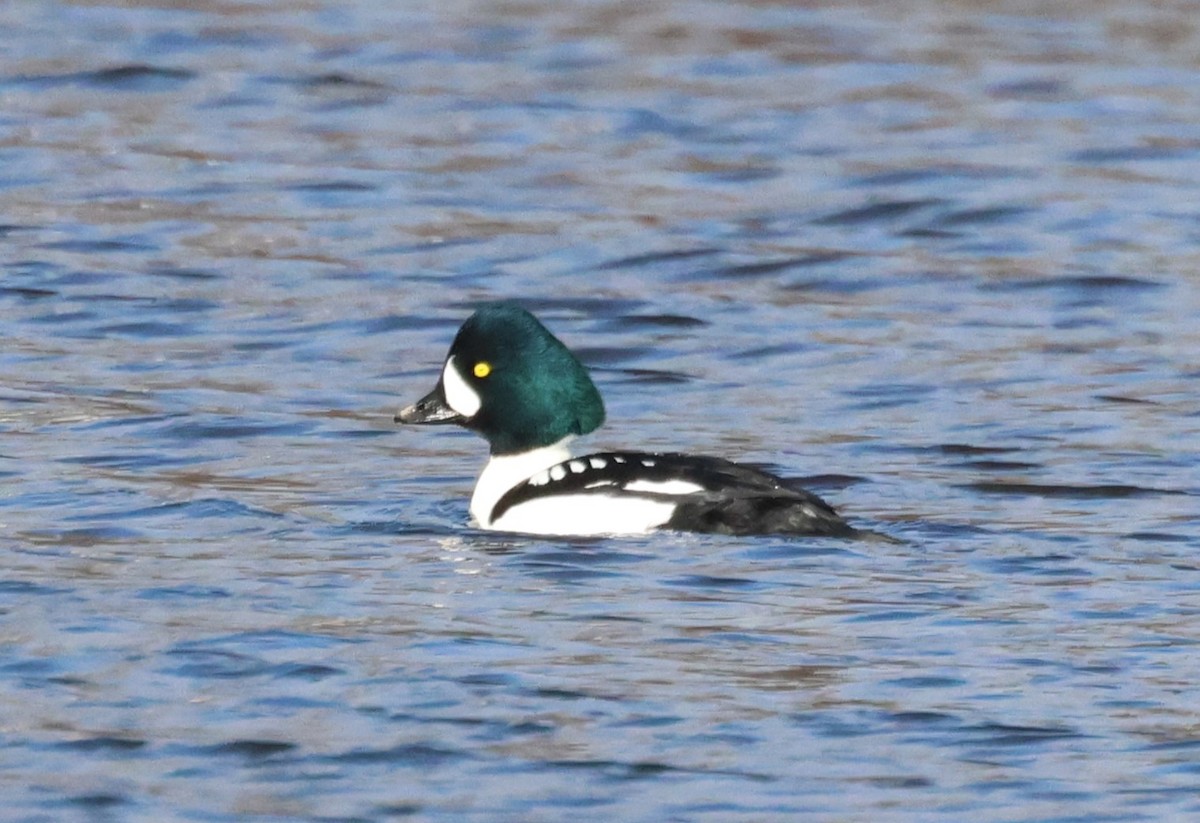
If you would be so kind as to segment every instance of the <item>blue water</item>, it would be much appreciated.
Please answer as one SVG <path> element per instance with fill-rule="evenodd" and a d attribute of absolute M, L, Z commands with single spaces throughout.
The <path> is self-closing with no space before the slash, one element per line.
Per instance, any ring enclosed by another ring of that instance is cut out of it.
<path fill-rule="evenodd" d="M 0 819 L 16 821 L 972 821 L 1164 821 L 1200 816 L 1200 508 L 1200 119 L 1200 34 L 1188 3 L 930 4 L 554 3 L 88 3 L 46 1 L 0 5 L 0 510 Z M 632 539 L 550 540 L 482 533 L 467 526 L 467 502 L 486 447 L 466 431 L 396 428 L 391 414 L 432 387 L 453 332 L 479 300 L 519 298 L 592 366 L 610 415 L 592 446 L 684 450 L 767 464 L 816 490 L 857 524 L 903 538 L 901 545 L 664 534 Z"/>

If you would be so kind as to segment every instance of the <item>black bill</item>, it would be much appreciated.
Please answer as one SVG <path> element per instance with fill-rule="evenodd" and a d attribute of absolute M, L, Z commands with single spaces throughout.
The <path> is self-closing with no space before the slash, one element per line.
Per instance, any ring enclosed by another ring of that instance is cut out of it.
<path fill-rule="evenodd" d="M 446 401 L 441 380 L 438 385 L 428 394 L 413 404 L 398 411 L 394 418 L 394 422 L 409 424 L 460 424 L 465 422 L 465 418 L 449 406 Z"/>

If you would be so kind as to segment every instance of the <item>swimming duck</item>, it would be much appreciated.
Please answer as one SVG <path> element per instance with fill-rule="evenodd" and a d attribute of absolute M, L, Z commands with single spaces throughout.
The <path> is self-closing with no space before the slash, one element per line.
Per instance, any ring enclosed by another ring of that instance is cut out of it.
<path fill-rule="evenodd" d="M 603 402 L 585 367 L 535 316 L 511 302 L 498 302 L 481 306 L 458 330 L 433 391 L 395 415 L 397 423 L 426 425 L 457 424 L 482 436 L 490 445 L 490 457 L 475 485 L 469 514 L 482 529 L 541 535 L 575 536 L 643 533 L 666 530 L 737 535 L 776 534 L 852 537 L 868 534 L 851 527 L 826 501 L 763 470 L 716 457 L 630 451 L 607 451 L 576 456 L 572 441 L 597 429 L 606 420 Z"/>

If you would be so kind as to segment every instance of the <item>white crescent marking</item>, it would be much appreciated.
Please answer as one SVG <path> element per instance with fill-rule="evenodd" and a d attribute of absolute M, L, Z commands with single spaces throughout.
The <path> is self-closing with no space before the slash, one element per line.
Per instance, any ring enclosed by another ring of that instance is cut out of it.
<path fill-rule="evenodd" d="M 443 391 L 448 405 L 457 413 L 468 419 L 474 416 L 481 409 L 482 402 L 477 392 L 468 384 L 455 367 L 455 357 L 451 355 L 446 362 L 442 375 Z"/>

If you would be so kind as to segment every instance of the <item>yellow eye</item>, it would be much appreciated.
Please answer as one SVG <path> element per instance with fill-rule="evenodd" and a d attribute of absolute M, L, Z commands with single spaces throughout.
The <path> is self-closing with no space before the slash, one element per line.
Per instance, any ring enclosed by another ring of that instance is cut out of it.
<path fill-rule="evenodd" d="M 492 368 L 489 362 L 481 361 L 474 365 L 473 370 L 475 377 L 480 378 L 486 378 L 491 372 Z"/>

